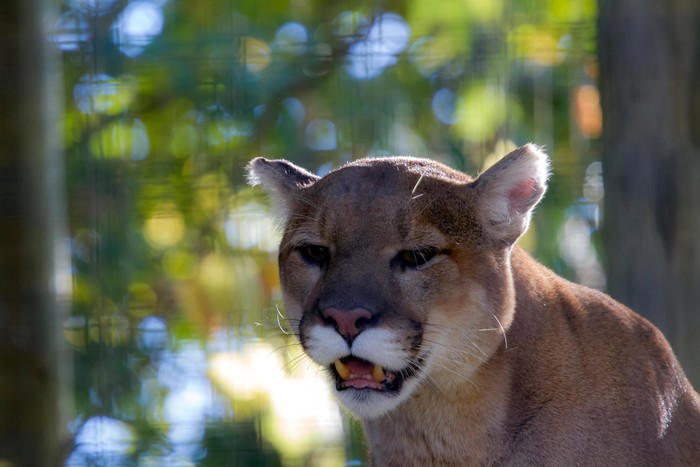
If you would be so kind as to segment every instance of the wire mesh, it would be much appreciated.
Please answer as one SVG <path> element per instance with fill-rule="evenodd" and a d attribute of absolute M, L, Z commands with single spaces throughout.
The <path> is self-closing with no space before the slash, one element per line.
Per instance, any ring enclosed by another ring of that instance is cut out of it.
<path fill-rule="evenodd" d="M 158 0 L 65 0 L 50 39 L 63 55 L 66 109 L 64 123 L 72 256 L 73 310 L 63 329 L 75 358 L 75 445 L 66 465 L 363 465 L 366 461 L 360 426 L 342 413 L 330 397 L 321 371 L 302 355 L 285 318 L 274 256 L 279 235 L 265 199 L 244 184 L 243 165 L 254 156 L 285 157 L 320 174 L 356 157 L 404 154 L 434 158 L 475 173 L 517 144 L 532 141 L 544 145 L 553 156 L 558 178 L 523 244 L 560 272 L 602 287 L 605 283 L 589 238 L 597 226 L 600 175 L 594 168 L 601 120 L 597 101 L 594 31 L 595 2 L 543 1 L 348 2 L 284 1 L 253 2 L 214 0 L 193 2 Z M 557 234 L 565 227 L 587 238 L 590 249 L 559 243 Z"/>

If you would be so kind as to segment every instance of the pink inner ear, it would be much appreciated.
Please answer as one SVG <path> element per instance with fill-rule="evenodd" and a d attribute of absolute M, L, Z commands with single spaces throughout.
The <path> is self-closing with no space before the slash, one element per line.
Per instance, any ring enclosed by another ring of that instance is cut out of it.
<path fill-rule="evenodd" d="M 508 193 L 508 199 L 511 209 L 517 212 L 521 212 L 529 209 L 533 196 L 536 195 L 539 189 L 537 181 L 531 178 L 518 182 Z"/>

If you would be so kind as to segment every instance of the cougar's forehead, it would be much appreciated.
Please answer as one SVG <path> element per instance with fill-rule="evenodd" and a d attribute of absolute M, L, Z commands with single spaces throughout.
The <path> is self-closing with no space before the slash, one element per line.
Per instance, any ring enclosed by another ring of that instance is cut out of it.
<path fill-rule="evenodd" d="M 379 211 L 379 202 L 383 205 L 390 204 L 404 205 L 410 198 L 412 177 L 408 174 L 402 174 L 380 167 L 348 167 L 336 172 L 331 173 L 317 184 L 317 196 L 323 200 L 328 200 L 326 206 L 330 204 L 339 208 L 360 211 L 370 215 Z"/>
<path fill-rule="evenodd" d="M 347 167 L 326 176 L 313 187 L 313 202 L 317 208 L 316 217 L 322 236 L 332 238 L 341 234 L 346 239 L 354 233 L 359 236 L 358 241 L 362 241 L 362 236 L 371 235 L 388 236 L 382 240 L 398 240 L 409 235 L 412 225 L 420 221 L 415 215 L 424 203 L 412 190 L 421 175 L 407 172 L 399 172 L 394 167 L 378 167 Z"/>
<path fill-rule="evenodd" d="M 406 158 L 386 158 L 380 159 L 360 160 L 333 171 L 304 190 L 304 202 L 296 204 L 297 210 L 288 226 L 287 235 L 303 234 L 333 243 L 337 240 L 349 246 L 382 245 L 420 243 L 431 243 L 429 239 L 434 232 L 454 236 L 456 228 L 469 216 L 464 187 L 471 179 L 463 173 L 455 171 L 441 164 L 427 160 Z"/>

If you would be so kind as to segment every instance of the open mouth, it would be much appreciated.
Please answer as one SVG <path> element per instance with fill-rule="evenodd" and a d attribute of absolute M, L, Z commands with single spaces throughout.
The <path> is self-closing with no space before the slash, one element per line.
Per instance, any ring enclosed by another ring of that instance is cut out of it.
<path fill-rule="evenodd" d="M 336 378 L 336 390 L 357 389 L 366 389 L 390 392 L 398 392 L 405 378 L 405 372 L 393 372 L 385 369 L 380 366 L 368 361 L 353 356 L 349 356 L 335 361 L 330 369 Z"/>

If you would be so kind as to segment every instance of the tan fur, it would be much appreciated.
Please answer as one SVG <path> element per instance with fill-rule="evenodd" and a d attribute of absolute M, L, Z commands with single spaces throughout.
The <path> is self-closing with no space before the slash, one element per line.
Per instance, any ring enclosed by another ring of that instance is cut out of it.
<path fill-rule="evenodd" d="M 545 191 L 548 161 L 538 148 L 528 145 L 510 154 L 475 180 L 433 161 L 407 158 L 365 159 L 346 165 L 321 179 L 287 162 L 258 158 L 250 163 L 251 178 L 274 195 L 285 229 L 279 255 L 281 280 L 288 317 L 306 352 L 334 377 L 333 361 L 352 357 L 369 361 L 396 375 L 410 373 L 397 391 L 349 388 L 337 391 L 339 399 L 364 422 L 372 463 L 379 466 L 440 465 L 700 465 L 700 399 L 688 382 L 663 335 L 647 321 L 604 294 L 563 280 L 513 244 L 527 227 L 532 210 Z M 373 319 L 356 321 L 360 333 L 344 341 L 338 324 L 324 314 L 328 310 L 369 310 Z M 406 266 L 400 252 L 434 246 L 439 252 L 423 264 Z M 327 258 L 316 264 L 303 253 L 308 244 L 327 248 Z"/>

